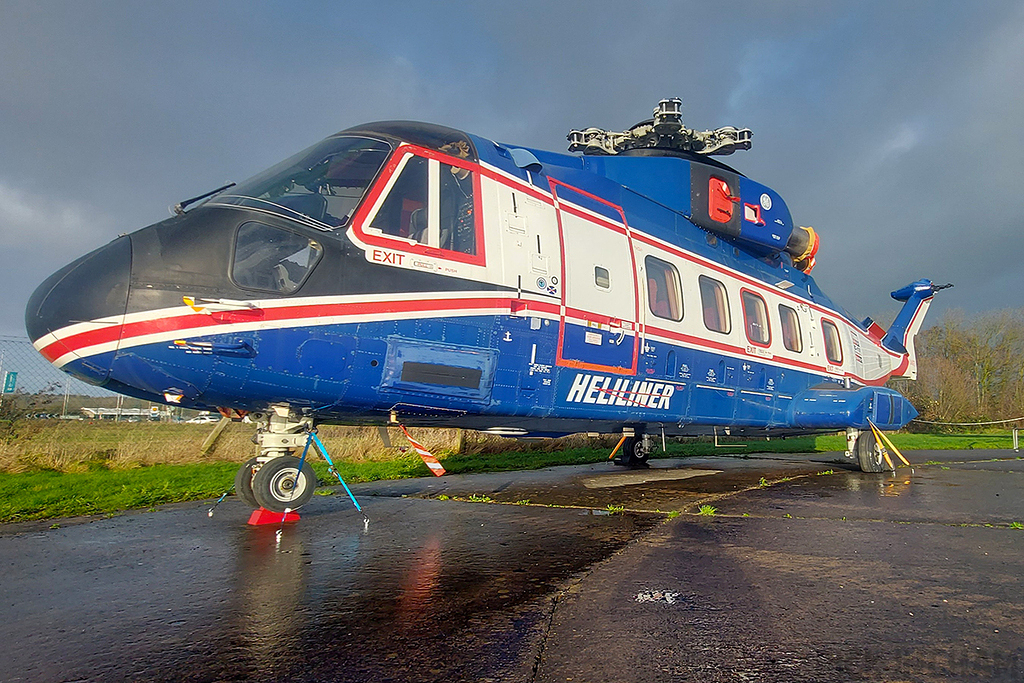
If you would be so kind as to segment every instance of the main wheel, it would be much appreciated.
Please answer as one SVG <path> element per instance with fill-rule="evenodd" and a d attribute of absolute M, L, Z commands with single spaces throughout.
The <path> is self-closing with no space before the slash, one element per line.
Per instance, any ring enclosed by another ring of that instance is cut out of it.
<path fill-rule="evenodd" d="M 646 442 L 643 435 L 628 437 L 623 444 L 620 454 L 615 460 L 616 464 L 634 467 L 640 467 L 646 465 L 650 454 L 646 446 Z"/>
<path fill-rule="evenodd" d="M 647 464 L 650 454 L 647 441 L 644 436 L 637 436 L 630 452 L 630 456 L 629 465 L 634 466 L 644 466 Z"/>
<path fill-rule="evenodd" d="M 253 467 L 258 463 L 258 458 L 253 457 L 241 466 L 235 476 L 234 486 L 236 494 L 251 506 L 255 508 L 260 506 L 253 493 Z"/>
<path fill-rule="evenodd" d="M 294 510 L 308 502 L 313 496 L 317 481 L 316 476 L 309 462 L 304 463 L 300 473 L 299 468 L 299 459 L 292 456 L 279 456 L 264 463 L 253 477 L 252 490 L 258 504 L 267 510 L 282 513 L 287 509 Z"/>
<path fill-rule="evenodd" d="M 858 436 L 855 445 L 856 454 L 862 471 L 870 473 L 879 473 L 885 471 L 885 468 L 881 444 L 879 444 L 874 434 L 870 431 L 865 431 Z"/>

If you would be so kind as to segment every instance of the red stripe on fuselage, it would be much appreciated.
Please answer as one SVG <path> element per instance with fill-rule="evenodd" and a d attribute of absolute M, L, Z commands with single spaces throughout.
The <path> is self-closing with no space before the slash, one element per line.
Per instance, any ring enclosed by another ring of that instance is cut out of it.
<path fill-rule="evenodd" d="M 499 307 L 511 309 L 512 298 L 503 296 L 496 298 L 470 298 L 427 301 L 411 300 L 403 301 L 348 302 L 324 304 L 310 304 L 260 309 L 264 314 L 258 321 L 262 323 L 329 317 L 369 315 L 384 315 L 398 313 L 483 309 L 490 310 Z M 202 312 L 180 316 L 149 319 L 106 328 L 78 333 L 54 342 L 41 349 L 40 353 L 52 361 L 67 353 L 88 347 L 117 341 L 119 336 L 124 342 L 130 342 L 133 338 L 168 332 L 188 330 L 193 331 L 212 327 L 215 334 L 219 326 L 232 324 L 219 321 L 213 316 Z M 530 301 L 530 307 L 556 314 L 559 308 L 551 304 Z M 229 331 L 231 327 L 223 327 L 224 332 Z"/>

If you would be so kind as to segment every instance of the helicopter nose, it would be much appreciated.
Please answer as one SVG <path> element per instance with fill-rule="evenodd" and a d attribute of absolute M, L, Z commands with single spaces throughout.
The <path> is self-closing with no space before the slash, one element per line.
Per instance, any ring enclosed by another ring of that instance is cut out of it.
<path fill-rule="evenodd" d="M 108 377 L 114 350 L 108 346 L 119 338 L 119 326 L 100 319 L 118 318 L 126 313 L 132 257 L 130 239 L 123 236 L 60 269 L 44 281 L 31 296 L 26 309 L 25 320 L 27 332 L 42 354 L 54 364 L 91 383 L 101 383 Z M 105 349 L 99 353 L 78 353 L 87 345 L 91 346 L 97 343 L 106 343 Z M 80 323 L 85 323 L 74 329 L 67 328 Z"/>

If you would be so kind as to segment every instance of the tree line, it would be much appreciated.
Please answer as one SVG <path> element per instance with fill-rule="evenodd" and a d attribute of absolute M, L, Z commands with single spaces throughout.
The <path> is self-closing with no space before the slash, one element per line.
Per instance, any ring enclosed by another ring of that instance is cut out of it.
<path fill-rule="evenodd" d="M 918 357 L 918 377 L 916 381 L 894 380 L 892 386 L 907 396 L 919 411 L 921 419 L 939 422 L 979 422 L 1010 419 L 1024 416 L 1024 308 L 966 316 L 962 310 L 950 310 L 937 325 L 920 333 L 916 341 Z"/>

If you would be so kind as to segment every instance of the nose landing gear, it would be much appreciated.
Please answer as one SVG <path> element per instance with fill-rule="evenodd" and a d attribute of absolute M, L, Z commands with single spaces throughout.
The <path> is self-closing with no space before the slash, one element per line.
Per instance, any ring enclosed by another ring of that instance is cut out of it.
<path fill-rule="evenodd" d="M 242 465 L 235 477 L 235 490 L 240 497 L 254 507 L 261 507 L 272 512 L 283 513 L 287 510 L 295 510 L 310 501 L 317 485 L 317 478 L 309 462 L 296 457 L 292 453 L 306 444 L 305 433 L 314 427 L 312 418 L 300 415 L 286 406 L 274 406 L 273 412 L 251 414 L 249 418 L 258 423 L 257 442 L 260 446 L 260 455 L 251 459 Z"/>

